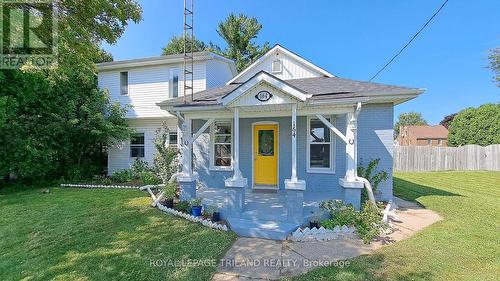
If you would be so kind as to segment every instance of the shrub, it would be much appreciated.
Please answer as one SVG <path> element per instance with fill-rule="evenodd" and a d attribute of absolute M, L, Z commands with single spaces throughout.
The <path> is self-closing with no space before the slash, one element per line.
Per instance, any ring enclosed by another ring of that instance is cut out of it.
<path fill-rule="evenodd" d="M 207 208 L 203 208 L 203 216 L 206 217 L 210 217 L 214 214 L 213 213 L 217 211 L 219 209 L 215 206 L 213 205 L 209 205 L 207 206 L 205 207 Z"/>
<path fill-rule="evenodd" d="M 380 208 L 371 202 L 367 200 L 363 205 L 361 211 L 357 214 L 355 222 L 357 234 L 363 239 L 364 243 L 369 243 L 388 227 L 386 223 L 382 221 L 383 215 Z"/>
<path fill-rule="evenodd" d="M 175 207 L 177 210 L 185 213 L 189 213 L 190 211 L 190 203 L 187 201 L 180 201 Z"/>
<path fill-rule="evenodd" d="M 333 200 L 321 202 L 320 207 L 330 212 L 330 219 L 321 222 L 321 225 L 325 228 L 332 229 L 336 226 L 341 226 L 345 225 L 350 226 L 355 226 L 358 234 L 363 240 L 365 243 L 369 243 L 375 238 L 384 230 L 387 228 L 387 224 L 384 223 L 382 219 L 383 215 L 381 209 L 370 201 L 364 203 L 360 212 L 356 212 L 352 206 L 353 205 L 346 205 L 340 200 L 333 201 Z"/>
<path fill-rule="evenodd" d="M 151 171 L 143 171 L 140 175 L 140 179 L 144 185 L 155 185 L 161 183 L 161 179 L 154 173 Z"/>
<path fill-rule="evenodd" d="M 176 195 L 177 187 L 175 183 L 170 183 L 166 185 L 165 186 L 163 189 L 164 193 L 164 197 L 167 199 L 175 199 L 176 197 Z"/>
<path fill-rule="evenodd" d="M 195 198 L 190 201 L 190 206 L 201 206 L 202 202 L 202 198 Z"/>
<path fill-rule="evenodd" d="M 124 170 L 126 169 L 122 170 L 121 170 L 114 172 L 111 178 L 114 181 L 120 183 L 130 182 L 133 178 L 131 172 L 128 170 Z"/>
<path fill-rule="evenodd" d="M 151 171 L 147 162 L 143 160 L 136 158 L 133 163 L 130 170 L 133 178 L 138 179 L 140 179 L 141 178 L 143 173 Z"/>
<path fill-rule="evenodd" d="M 153 168 L 156 174 L 162 179 L 163 183 L 167 183 L 171 178 L 177 171 L 179 166 L 178 151 L 177 149 L 167 145 L 167 141 L 169 136 L 169 130 L 166 122 L 163 122 L 162 125 L 156 132 L 154 143 L 157 151 L 154 157 Z"/>

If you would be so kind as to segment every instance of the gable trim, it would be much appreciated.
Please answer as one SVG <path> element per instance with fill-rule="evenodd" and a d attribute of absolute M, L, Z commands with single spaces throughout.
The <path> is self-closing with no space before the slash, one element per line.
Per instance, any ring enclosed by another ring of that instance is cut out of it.
<path fill-rule="evenodd" d="M 255 75 L 247 81 L 219 100 L 223 106 L 230 104 L 247 91 L 256 85 L 263 81 L 268 83 L 272 86 L 303 102 L 311 96 L 304 92 L 294 87 L 272 75 L 264 71 L 260 71 Z"/>
<path fill-rule="evenodd" d="M 242 71 L 237 75 L 227 82 L 226 85 L 228 85 L 234 82 L 253 68 L 262 62 L 276 51 L 279 51 L 291 57 L 301 63 L 307 67 L 311 68 L 327 77 L 334 77 L 334 75 L 314 64 L 306 60 L 300 56 L 296 54 L 277 44 L 253 63 Z"/>

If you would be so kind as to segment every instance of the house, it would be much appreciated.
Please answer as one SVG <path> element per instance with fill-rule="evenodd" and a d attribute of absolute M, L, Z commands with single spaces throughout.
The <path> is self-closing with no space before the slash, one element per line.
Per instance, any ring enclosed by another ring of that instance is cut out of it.
<path fill-rule="evenodd" d="M 398 137 L 398 144 L 402 146 L 447 146 L 448 130 L 444 126 L 440 125 L 431 126 L 427 125 L 421 125 L 417 126 L 405 126 L 401 127 Z"/>
<path fill-rule="evenodd" d="M 424 90 L 340 78 L 277 44 L 255 62 L 221 86 L 197 92 L 192 98 L 181 97 L 166 99 L 156 104 L 172 116 L 178 116 L 179 147 L 182 155 L 181 171 L 178 177 L 182 201 L 202 196 L 204 204 L 218 205 L 222 215 L 236 233 L 245 236 L 282 239 L 317 213 L 319 202 L 330 199 L 341 199 L 359 209 L 363 182 L 357 176 L 357 165 L 366 165 L 372 159 L 381 159 L 377 168 L 388 172 L 390 178 L 378 186 L 377 200 L 392 200 L 393 107 L 416 97 Z"/>
<path fill-rule="evenodd" d="M 160 109 L 156 104 L 167 99 L 174 99 L 184 95 L 183 73 L 183 55 L 170 55 L 157 57 L 109 62 L 97 64 L 99 88 L 108 90 L 112 102 L 118 102 L 123 106 L 130 106 L 126 116 L 129 126 L 135 129 L 137 133 L 130 141 L 124 142 L 109 149 L 108 158 L 108 175 L 122 169 L 129 169 L 134 160 L 139 158 L 152 163 L 155 152 L 155 147 L 153 141 L 156 130 L 161 126 L 162 122 L 167 122 L 169 129 L 169 143 L 177 146 L 177 118 L 165 111 Z M 193 92 L 198 92 L 222 86 L 230 79 L 236 75 L 236 68 L 234 62 L 221 56 L 208 52 L 195 52 L 194 57 L 194 71 Z"/>

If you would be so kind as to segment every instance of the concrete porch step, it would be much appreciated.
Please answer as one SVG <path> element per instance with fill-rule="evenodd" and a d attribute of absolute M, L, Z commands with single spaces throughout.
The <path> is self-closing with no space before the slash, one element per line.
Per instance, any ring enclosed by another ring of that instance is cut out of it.
<path fill-rule="evenodd" d="M 227 221 L 231 229 L 240 236 L 260 238 L 276 240 L 285 240 L 290 233 L 297 229 L 301 225 L 297 224 L 275 221 L 258 221 L 239 218 L 228 218 Z"/>
<path fill-rule="evenodd" d="M 283 210 L 275 211 L 266 210 L 266 211 L 259 210 L 253 209 L 255 210 L 249 210 L 245 211 L 241 214 L 241 218 L 253 221 L 273 221 L 286 222 L 287 220 L 287 215 L 284 209 Z"/>

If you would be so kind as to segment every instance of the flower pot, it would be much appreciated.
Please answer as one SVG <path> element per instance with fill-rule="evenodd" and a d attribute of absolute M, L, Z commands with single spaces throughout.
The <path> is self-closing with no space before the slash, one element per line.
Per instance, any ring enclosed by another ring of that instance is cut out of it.
<path fill-rule="evenodd" d="M 192 206 L 191 209 L 191 214 L 196 217 L 202 216 L 201 215 L 202 206 Z"/>
<path fill-rule="evenodd" d="M 310 229 L 315 228 L 313 227 L 319 228 L 319 222 L 312 222 L 312 220 L 309 224 L 309 228 L 312 228 Z"/>
<path fill-rule="evenodd" d="M 163 203 L 164 206 L 168 208 L 173 208 L 174 204 L 173 203 L 173 199 L 165 199 Z"/>
<path fill-rule="evenodd" d="M 212 215 L 212 222 L 218 222 L 220 219 L 220 212 L 214 212 Z"/>

